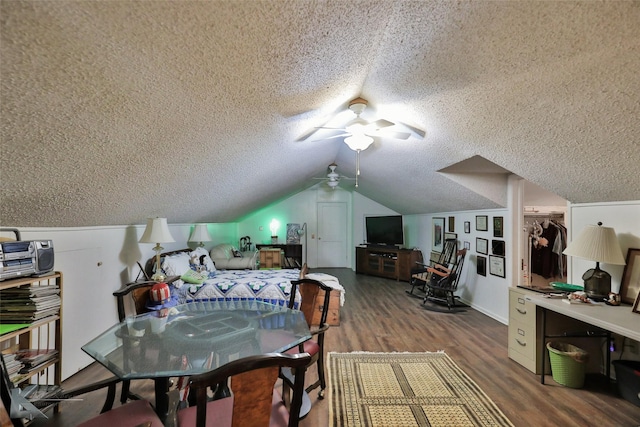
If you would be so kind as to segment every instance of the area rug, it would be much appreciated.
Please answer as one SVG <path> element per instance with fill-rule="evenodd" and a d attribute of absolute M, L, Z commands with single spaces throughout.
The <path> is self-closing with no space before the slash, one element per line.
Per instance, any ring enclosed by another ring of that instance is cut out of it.
<path fill-rule="evenodd" d="M 330 352 L 327 358 L 330 407 L 330 427 L 386 426 L 391 427 L 416 426 L 514 426 L 485 394 L 444 352 L 430 353 L 374 353 L 366 352 L 340 353 Z"/>

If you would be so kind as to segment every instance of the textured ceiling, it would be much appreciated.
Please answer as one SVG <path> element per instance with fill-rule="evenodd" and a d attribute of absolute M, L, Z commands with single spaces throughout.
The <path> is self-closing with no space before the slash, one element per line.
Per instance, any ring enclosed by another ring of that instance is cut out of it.
<path fill-rule="evenodd" d="M 427 132 L 423 140 L 414 134 L 406 141 L 380 137 L 361 156 L 360 193 L 404 214 L 491 208 L 498 206 L 489 188 L 472 190 L 439 171 L 478 155 L 572 202 L 640 200 L 640 3 L 636 1 L 581 2 L 325 1 L 202 1 L 194 2 L 72 1 L 1 1 L 1 91 L 0 224 L 10 226 L 71 226 L 143 223 L 148 216 L 165 216 L 172 223 L 231 222 L 258 208 L 314 184 L 334 160 L 342 174 L 354 176 L 356 155 L 339 139 L 322 140 L 331 131 L 319 130 L 303 141 L 299 140 L 317 126 L 341 126 L 354 116 L 345 106 L 358 95 L 369 100 L 368 117 L 391 119 L 402 132 L 414 127 Z M 353 191 L 353 181 L 342 181 L 341 187 Z"/>

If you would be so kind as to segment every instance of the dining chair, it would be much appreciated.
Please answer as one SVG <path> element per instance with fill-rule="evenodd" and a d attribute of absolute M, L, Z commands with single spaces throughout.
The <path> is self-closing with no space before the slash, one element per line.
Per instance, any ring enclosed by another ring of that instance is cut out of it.
<path fill-rule="evenodd" d="M 144 400 L 132 401 L 112 409 L 115 398 L 116 387 L 120 380 L 114 377 L 72 389 L 59 389 L 53 394 L 47 397 L 47 399 L 63 401 L 81 396 L 93 392 L 107 388 L 107 397 L 99 415 L 78 425 L 78 427 L 134 427 L 144 425 L 148 427 L 160 427 L 164 425 L 158 417 L 148 401 Z M 26 425 L 24 420 L 29 419 L 31 415 L 24 413 L 12 413 L 11 411 L 21 405 L 23 409 L 29 412 L 34 411 L 37 407 L 37 402 L 30 402 L 28 397 L 22 397 L 7 374 L 4 360 L 0 354 L 0 369 L 1 373 L 0 384 L 0 392 L 2 403 L 6 410 L 14 427 L 22 427 Z"/>
<path fill-rule="evenodd" d="M 227 426 L 235 427 L 298 426 L 304 383 L 305 368 L 312 356 L 304 353 L 291 355 L 282 353 L 270 353 L 237 359 L 209 372 L 192 376 L 189 381 L 190 392 L 195 395 L 195 405 L 177 411 L 178 426 L 182 427 Z M 295 371 L 295 384 L 291 404 L 288 409 L 275 387 L 280 371 L 285 366 Z M 214 394 L 214 401 L 209 398 L 209 390 Z M 231 395 L 226 393 L 227 387 L 231 391 Z M 225 389 L 225 394 L 219 391 Z"/>
<path fill-rule="evenodd" d="M 291 281 L 292 285 L 289 303 L 289 308 L 293 309 L 295 306 L 295 299 L 296 291 L 300 292 L 301 298 L 299 309 L 303 314 L 311 332 L 311 339 L 302 343 L 296 348 L 288 350 L 287 353 L 292 354 L 305 352 L 310 354 L 311 358 L 307 367 L 308 368 L 314 364 L 317 366 L 318 380 L 308 386 L 305 390 L 308 393 L 319 386 L 318 399 L 323 399 L 326 386 L 324 362 L 324 343 L 325 333 L 330 327 L 327 323 L 327 318 L 329 310 L 330 294 L 332 288 L 317 280 L 306 278 L 298 280 Z M 320 320 L 318 325 L 313 325 L 314 314 L 317 310 L 321 310 Z M 287 381 L 283 381 L 285 398 L 288 393 L 287 388 L 290 386 Z M 321 301 L 321 291 L 324 291 L 324 296 Z"/>
<path fill-rule="evenodd" d="M 127 313 L 127 308 L 131 309 L 128 312 L 132 315 L 142 314 L 149 311 L 146 307 L 146 304 L 149 299 L 149 290 L 158 282 L 154 281 L 139 281 L 126 284 L 112 294 L 116 297 L 119 323 L 125 321 Z M 122 388 L 120 401 L 123 403 L 130 399 L 136 400 L 140 397 L 130 392 L 130 381 L 125 379 L 122 383 Z"/>

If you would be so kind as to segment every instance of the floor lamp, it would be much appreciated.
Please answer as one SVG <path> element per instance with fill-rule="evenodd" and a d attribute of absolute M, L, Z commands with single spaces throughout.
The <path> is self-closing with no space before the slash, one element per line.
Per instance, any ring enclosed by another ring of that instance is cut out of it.
<path fill-rule="evenodd" d="M 300 236 L 304 235 L 305 239 L 304 250 L 304 257 L 303 264 L 308 262 L 307 261 L 307 223 L 305 222 L 300 229 L 297 230 L 298 235 Z"/>

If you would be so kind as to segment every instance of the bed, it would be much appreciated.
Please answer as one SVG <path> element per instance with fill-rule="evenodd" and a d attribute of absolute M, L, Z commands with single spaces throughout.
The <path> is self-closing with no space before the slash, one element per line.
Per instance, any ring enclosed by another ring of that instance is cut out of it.
<path fill-rule="evenodd" d="M 185 303 L 197 301 L 237 301 L 252 300 L 265 301 L 272 304 L 284 306 L 288 304 L 290 297 L 291 281 L 304 277 L 320 281 L 332 288 L 327 324 L 334 326 L 340 325 L 340 309 L 345 303 L 345 291 L 336 277 L 323 273 L 310 273 L 305 264 L 302 269 L 225 270 L 217 269 L 205 248 L 187 249 L 161 253 L 161 267 L 165 275 L 171 278 L 169 285 L 172 299 L 177 303 Z M 143 270 L 148 280 L 155 272 L 156 259 L 155 255 L 147 261 Z M 200 283 L 188 283 L 194 274 L 201 277 Z M 296 309 L 300 301 L 300 295 L 296 295 L 295 305 Z M 317 311 L 322 311 L 320 305 Z"/>
<path fill-rule="evenodd" d="M 195 249 L 184 249 L 162 253 L 160 263 L 162 270 L 167 277 L 176 278 L 170 282 L 171 297 L 178 303 L 186 303 L 196 301 L 231 301 L 254 300 L 263 301 L 283 306 L 288 304 L 290 297 L 291 281 L 304 276 L 300 269 L 242 270 L 224 270 L 216 269 L 207 252 L 203 247 Z M 155 271 L 156 257 L 147 260 L 145 267 L 145 273 L 149 278 Z M 300 300 L 300 296 L 296 295 L 296 307 Z"/>

